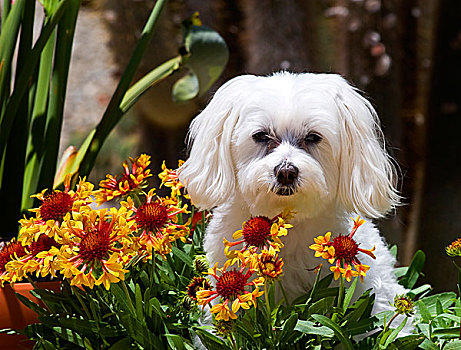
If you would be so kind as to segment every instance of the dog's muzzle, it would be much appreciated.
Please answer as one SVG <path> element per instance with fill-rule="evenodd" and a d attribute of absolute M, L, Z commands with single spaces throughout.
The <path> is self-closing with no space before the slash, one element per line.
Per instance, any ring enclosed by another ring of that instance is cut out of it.
<path fill-rule="evenodd" d="M 298 177 L 299 171 L 297 167 L 292 164 L 287 162 L 283 162 L 274 168 L 274 175 L 277 180 L 277 184 L 274 189 L 275 193 L 282 196 L 288 196 L 294 194 L 296 186 L 296 181 Z"/>

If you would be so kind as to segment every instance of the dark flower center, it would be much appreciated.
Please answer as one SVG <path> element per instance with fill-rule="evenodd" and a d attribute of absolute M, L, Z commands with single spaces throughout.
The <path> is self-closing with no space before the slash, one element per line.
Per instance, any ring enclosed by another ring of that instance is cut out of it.
<path fill-rule="evenodd" d="M 335 250 L 335 257 L 346 262 L 350 264 L 356 257 L 358 253 L 358 244 L 351 238 L 347 236 L 340 235 L 334 239 L 332 243 Z"/>
<path fill-rule="evenodd" d="M 197 296 L 196 295 L 198 291 L 203 290 L 209 290 L 212 288 L 210 283 L 206 278 L 202 277 L 194 277 L 191 282 L 188 286 L 187 289 L 187 293 L 189 297 L 196 301 L 197 300 Z"/>
<path fill-rule="evenodd" d="M 263 246 L 265 242 L 270 234 L 272 223 L 270 219 L 266 217 L 259 216 L 249 219 L 245 224 L 243 228 L 243 235 L 245 242 L 249 245 L 259 247 Z"/>
<path fill-rule="evenodd" d="M 5 265 L 16 255 L 18 258 L 25 255 L 26 253 L 24 248 L 21 243 L 17 242 L 9 242 L 0 252 L 0 273 L 4 272 L 5 270 Z"/>
<path fill-rule="evenodd" d="M 220 296 L 226 299 L 230 298 L 235 297 L 243 292 L 248 279 L 244 274 L 236 270 L 232 270 L 223 273 L 218 279 L 216 285 L 216 290 Z"/>
<path fill-rule="evenodd" d="M 65 215 L 72 210 L 72 206 L 74 201 L 68 193 L 56 191 L 52 190 L 45 194 L 42 205 L 40 207 L 40 214 L 45 221 L 52 220 L 62 220 Z"/>
<path fill-rule="evenodd" d="M 43 234 L 39 236 L 39 237 L 36 242 L 31 243 L 29 247 L 29 251 L 32 256 L 34 256 L 43 251 L 47 251 L 51 249 L 54 246 L 59 248 L 59 244 L 52 238 L 51 238 L 44 234 Z"/>
<path fill-rule="evenodd" d="M 109 224 L 110 223 L 104 222 L 99 228 L 93 229 L 88 230 L 85 235 L 81 240 L 79 247 L 80 255 L 86 260 L 100 260 L 104 259 L 109 251 L 110 247 L 110 238 L 108 230 Z"/>
<path fill-rule="evenodd" d="M 163 206 L 156 202 L 151 203 L 145 203 L 138 209 L 136 217 L 136 221 L 138 225 L 145 228 L 149 230 L 156 230 L 161 229 L 165 225 L 168 220 L 168 216 L 167 209 Z"/>

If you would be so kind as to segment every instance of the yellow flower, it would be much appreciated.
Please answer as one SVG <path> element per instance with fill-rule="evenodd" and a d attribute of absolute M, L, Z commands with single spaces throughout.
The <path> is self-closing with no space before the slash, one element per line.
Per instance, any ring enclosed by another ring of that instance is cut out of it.
<path fill-rule="evenodd" d="M 351 265 L 347 264 L 345 264 L 345 268 L 341 270 L 343 276 L 349 283 L 353 277 L 357 277 L 358 276 L 358 272 L 357 271 L 353 271 Z"/>
<path fill-rule="evenodd" d="M 276 251 L 273 247 L 269 247 L 269 249 L 265 248 L 255 257 L 256 261 L 256 267 L 259 275 L 263 277 L 270 282 L 272 282 L 280 277 L 283 273 L 282 268 L 284 264 L 283 260 L 279 257 Z"/>
<path fill-rule="evenodd" d="M 168 169 L 165 164 L 164 160 L 161 167 L 162 168 L 162 172 L 158 174 L 158 175 L 161 180 L 161 186 L 163 185 L 170 188 L 172 197 L 177 197 L 181 195 L 181 189 L 185 187 L 179 180 L 179 176 L 177 170 Z M 180 160 L 178 162 L 178 169 L 183 165 L 184 161 Z M 184 195 L 185 198 L 189 199 L 189 195 Z"/>

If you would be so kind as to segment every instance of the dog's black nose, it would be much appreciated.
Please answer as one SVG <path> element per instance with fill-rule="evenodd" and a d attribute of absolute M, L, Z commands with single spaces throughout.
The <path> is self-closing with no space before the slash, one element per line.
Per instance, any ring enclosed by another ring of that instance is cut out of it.
<path fill-rule="evenodd" d="M 274 169 L 274 173 L 279 183 L 284 186 L 291 185 L 292 185 L 298 176 L 299 171 L 297 167 L 290 163 L 284 163 L 277 165 Z"/>

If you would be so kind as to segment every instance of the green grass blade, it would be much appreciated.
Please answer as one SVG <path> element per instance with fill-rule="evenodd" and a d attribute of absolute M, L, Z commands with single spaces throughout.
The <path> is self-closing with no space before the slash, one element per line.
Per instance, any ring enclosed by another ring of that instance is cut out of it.
<path fill-rule="evenodd" d="M 21 100 L 17 115 L 14 120 L 10 134 L 4 160 L 4 167 L 5 171 L 2 177 L 2 185 L 0 189 L 0 197 L 8 203 L 0 215 L 3 225 L 3 229 L 7 237 L 10 238 L 16 235 L 18 227 L 18 222 L 21 217 L 21 205 L 23 181 L 28 133 L 29 115 L 29 94 L 25 94 Z M 16 76 L 20 75 L 24 67 L 24 59 L 31 50 L 32 44 L 33 31 L 35 11 L 35 0 L 26 0 L 22 20 L 16 67 Z M 29 91 L 35 91 L 31 87 Z"/>
<path fill-rule="evenodd" d="M 39 173 L 41 164 L 41 160 L 43 156 L 43 147 L 45 135 L 45 129 L 47 108 L 50 84 L 50 78 L 52 70 L 53 57 L 55 40 L 55 32 L 53 32 L 41 55 L 37 81 L 37 89 L 34 101 L 30 124 L 30 136 L 28 141 L 25 172 L 24 177 L 24 185 L 22 197 L 22 210 L 33 207 L 33 199 L 29 197 L 39 191 L 38 184 Z"/>
<path fill-rule="evenodd" d="M 70 0 L 70 4 L 57 28 L 53 75 L 51 83 L 50 94 L 47 115 L 44 147 L 43 164 L 40 173 L 38 187 L 42 189 L 45 188 L 52 188 L 57 165 L 60 139 L 63 117 L 64 103 L 67 89 L 67 81 L 69 70 L 75 27 L 80 5 L 80 0 Z"/>
<path fill-rule="evenodd" d="M 27 89 L 28 84 L 38 63 L 42 51 L 56 26 L 59 22 L 64 12 L 67 8 L 74 0 L 61 0 L 56 10 L 56 12 L 51 15 L 50 19 L 43 29 L 33 48 L 24 63 L 24 68 L 17 80 L 14 91 L 11 95 L 0 123 L 0 155 L 4 154 L 7 143 L 8 136 L 11 130 L 12 124 L 20 104 L 23 95 Z"/>
<path fill-rule="evenodd" d="M 18 34 L 21 23 L 21 19 L 25 4 L 25 0 L 17 0 L 11 8 L 4 22 L 2 20 L 2 26 L 0 36 L 0 97 L 4 98 L 6 96 L 5 91 L 9 89 L 10 79 L 10 72 L 13 56 L 18 38 Z"/>

